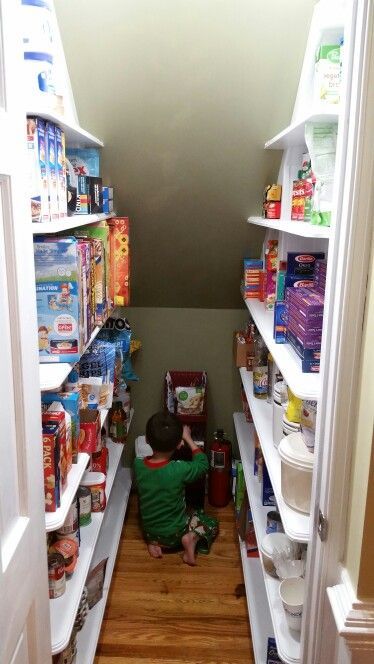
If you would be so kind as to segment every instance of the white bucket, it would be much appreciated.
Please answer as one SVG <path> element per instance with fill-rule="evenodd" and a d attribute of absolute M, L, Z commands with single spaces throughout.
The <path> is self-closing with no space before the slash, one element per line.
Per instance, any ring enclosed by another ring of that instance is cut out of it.
<path fill-rule="evenodd" d="M 50 53 L 34 52 L 24 52 L 24 58 L 25 88 L 28 101 L 37 103 L 41 101 L 44 102 L 51 98 L 55 91 L 54 69 L 53 64 L 53 58 Z"/>
<path fill-rule="evenodd" d="M 22 0 L 22 34 L 24 51 L 31 52 L 42 52 L 52 53 L 54 48 L 53 31 L 51 17 L 51 7 L 48 0 Z"/>
<path fill-rule="evenodd" d="M 292 508 L 301 512 L 309 514 L 314 460 L 314 455 L 309 451 L 302 438 L 301 433 L 292 433 L 281 440 L 278 450 L 281 460 L 281 490 L 284 501 Z"/>

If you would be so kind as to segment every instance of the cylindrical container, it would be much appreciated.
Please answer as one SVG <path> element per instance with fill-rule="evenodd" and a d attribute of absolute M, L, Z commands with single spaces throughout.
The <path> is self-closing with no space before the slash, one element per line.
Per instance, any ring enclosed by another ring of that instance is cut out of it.
<path fill-rule="evenodd" d="M 301 433 L 304 441 L 310 452 L 314 452 L 315 438 L 316 425 L 317 409 L 317 403 L 318 402 L 314 401 L 307 400 L 302 402 L 301 419 Z"/>
<path fill-rule="evenodd" d="M 43 101 L 55 92 L 53 57 L 51 53 L 35 52 L 27 52 L 24 53 L 25 80 L 26 84 L 25 91 L 28 98 Z"/>
<path fill-rule="evenodd" d="M 105 495 L 106 478 L 103 473 L 91 472 L 86 471 L 83 476 L 81 481 L 81 485 L 90 489 L 92 505 L 91 506 L 92 512 L 97 512 L 104 511 L 106 504 L 106 493 Z"/>
<path fill-rule="evenodd" d="M 273 421 L 273 443 L 275 447 L 278 447 L 280 441 L 283 437 L 283 421 L 284 409 L 282 403 L 282 394 L 283 382 L 282 381 L 275 383 L 273 393 L 273 409 L 272 413 Z"/>
<path fill-rule="evenodd" d="M 79 502 L 79 526 L 82 527 L 90 524 L 92 519 L 91 516 L 91 506 L 92 508 L 91 492 L 89 488 L 84 486 L 80 486 L 77 493 L 78 498 Z"/>
<path fill-rule="evenodd" d="M 305 585 L 304 579 L 299 577 L 291 577 L 282 581 L 279 587 L 279 595 L 281 599 L 285 613 L 288 626 L 291 630 L 301 632 L 302 615 L 304 599 Z"/>
<path fill-rule="evenodd" d="M 259 399 L 267 399 L 268 368 L 267 364 L 268 360 L 268 351 L 265 343 L 261 336 L 257 335 L 254 341 L 253 377 L 253 392 L 255 397 Z"/>
<path fill-rule="evenodd" d="M 283 525 L 281 519 L 279 512 L 275 510 L 267 512 L 267 523 L 266 532 L 267 534 L 272 533 L 284 533 Z"/>
<path fill-rule="evenodd" d="M 62 527 L 58 529 L 57 534 L 64 536 L 76 532 L 78 529 L 78 508 L 77 497 L 76 495 L 71 505 L 64 523 Z"/>
<path fill-rule="evenodd" d="M 58 598 L 64 594 L 66 587 L 65 566 L 64 557 L 58 553 L 53 553 L 48 555 L 48 569 L 49 591 L 49 598 L 52 599 Z"/>
<path fill-rule="evenodd" d="M 22 32 L 24 51 L 31 51 L 53 53 L 53 32 L 51 20 L 51 8 L 50 3 L 46 0 L 22 0 Z"/>
<path fill-rule="evenodd" d="M 265 570 L 272 576 L 277 577 L 275 565 L 273 560 L 273 556 L 275 552 L 279 553 L 283 552 L 287 553 L 292 544 L 291 540 L 284 534 L 276 532 L 265 535 L 261 542 L 260 549 Z"/>
<path fill-rule="evenodd" d="M 281 459 L 281 490 L 284 501 L 292 508 L 307 514 L 310 514 L 310 505 L 312 480 L 314 461 L 314 456 L 307 448 L 300 433 L 293 433 L 282 439 L 278 449 Z"/>
<path fill-rule="evenodd" d="M 55 552 L 60 554 L 64 557 L 65 573 L 67 575 L 71 575 L 75 568 L 77 560 L 77 553 L 78 547 L 76 543 L 70 539 L 66 538 L 56 541 L 50 548 L 51 552 Z"/>
<path fill-rule="evenodd" d="M 300 424 L 291 421 L 287 419 L 285 412 L 283 415 L 282 422 L 282 426 L 283 436 L 287 436 L 291 434 L 300 432 Z"/>
<path fill-rule="evenodd" d="M 219 429 L 214 435 L 214 439 L 210 447 L 210 462 L 208 488 L 208 500 L 211 505 L 217 507 L 223 507 L 227 505 L 232 497 L 231 489 L 232 483 L 231 471 L 232 463 L 232 446 L 230 441 L 226 439 L 223 430 Z"/>
<path fill-rule="evenodd" d="M 71 540 L 77 545 L 77 556 L 79 556 L 80 534 L 79 528 L 77 528 L 77 530 L 70 533 L 64 534 L 59 531 L 56 532 L 56 536 L 58 540 L 70 539 Z"/>

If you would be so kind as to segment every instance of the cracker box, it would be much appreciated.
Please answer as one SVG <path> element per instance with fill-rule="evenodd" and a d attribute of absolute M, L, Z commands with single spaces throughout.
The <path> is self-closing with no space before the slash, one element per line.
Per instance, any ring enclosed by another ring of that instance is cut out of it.
<path fill-rule="evenodd" d="M 53 424 L 49 425 L 44 425 L 42 429 L 43 460 L 44 476 L 45 512 L 55 512 L 60 505 L 60 487 L 59 448 L 57 443 L 58 433 L 58 425 Z"/>
<path fill-rule="evenodd" d="M 128 217 L 114 217 L 106 221 L 110 231 L 109 239 L 110 249 L 110 294 L 113 299 L 114 306 L 128 306 L 130 302 L 130 222 Z"/>
<path fill-rule="evenodd" d="M 67 148 L 66 154 L 77 176 L 88 176 L 99 177 L 100 173 L 100 152 L 98 148 Z"/>
<path fill-rule="evenodd" d="M 39 351 L 40 362 L 70 362 L 79 360 L 81 350 L 79 335 L 79 296 L 77 244 L 76 239 L 71 237 L 59 238 L 44 236 L 34 236 L 34 252 L 36 283 L 36 292 L 38 323 Z"/>
<path fill-rule="evenodd" d="M 72 459 L 73 463 L 77 463 L 78 448 L 79 444 L 80 426 L 79 414 L 80 406 L 80 395 L 78 390 L 74 391 L 66 392 L 63 391 L 59 392 L 43 392 L 41 396 L 42 404 L 42 408 L 47 407 L 54 402 L 59 402 L 71 417 L 72 445 Z"/>
<path fill-rule="evenodd" d="M 29 180 L 29 191 L 31 207 L 32 222 L 44 222 L 49 220 L 48 183 L 46 163 L 46 125 L 44 121 L 36 117 L 29 117 L 27 121 L 28 174 Z"/>
<path fill-rule="evenodd" d="M 57 125 L 55 128 L 55 138 L 56 142 L 55 147 L 56 152 L 57 174 L 57 188 L 58 198 L 59 218 L 63 219 L 67 217 L 67 205 L 66 172 L 65 143 L 65 134 Z"/>
<path fill-rule="evenodd" d="M 57 444 L 59 448 L 60 464 L 61 491 L 63 492 L 67 485 L 67 461 L 66 438 L 66 431 L 65 416 L 63 412 L 54 410 L 54 404 L 52 403 L 50 407 L 42 415 L 42 425 L 56 424 L 58 428 L 57 437 Z"/>
<path fill-rule="evenodd" d="M 48 121 L 46 124 L 46 143 L 47 165 L 48 190 L 49 208 L 49 213 L 51 221 L 55 221 L 59 219 L 58 187 L 58 170 L 56 144 L 56 126 Z"/>
<path fill-rule="evenodd" d="M 86 409 L 84 410 L 80 410 L 80 429 L 79 452 L 85 452 L 89 454 L 99 451 L 101 448 L 101 424 L 99 411 L 95 409 Z"/>

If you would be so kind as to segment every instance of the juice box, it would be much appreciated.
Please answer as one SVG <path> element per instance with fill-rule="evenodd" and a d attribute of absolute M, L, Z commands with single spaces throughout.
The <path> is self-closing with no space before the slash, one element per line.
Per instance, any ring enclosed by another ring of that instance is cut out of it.
<path fill-rule="evenodd" d="M 51 221 L 55 221 L 59 219 L 58 187 L 58 170 L 56 144 L 56 126 L 48 121 L 46 124 L 46 143 L 47 165 L 48 190 L 49 206 L 49 213 Z"/>
<path fill-rule="evenodd" d="M 78 390 L 74 391 L 68 392 L 60 391 L 62 392 L 43 392 L 41 396 L 42 408 L 56 402 L 61 403 L 65 411 L 70 415 L 71 419 L 72 445 L 72 459 L 73 463 L 77 463 L 78 448 L 79 444 L 80 426 L 79 412 L 80 408 L 80 395 Z"/>
<path fill-rule="evenodd" d="M 32 222 L 44 222 L 49 220 L 48 184 L 46 162 L 46 126 L 44 121 L 36 117 L 29 117 L 27 121 L 28 174 L 29 178 L 29 191 L 31 207 Z"/>
<path fill-rule="evenodd" d="M 130 303 L 130 221 L 128 217 L 113 217 L 106 222 L 109 228 L 110 264 L 110 295 L 113 300 L 114 306 L 128 306 Z"/>
<path fill-rule="evenodd" d="M 77 245 L 76 239 L 71 237 L 57 238 L 46 236 L 34 236 L 34 250 L 39 347 L 39 362 L 70 362 L 79 360 L 81 350 L 79 335 L 79 295 Z"/>
<path fill-rule="evenodd" d="M 56 152 L 57 172 L 57 188 L 58 198 L 59 218 L 62 219 L 66 218 L 67 214 L 67 195 L 66 172 L 65 143 L 65 134 L 57 125 L 55 128 L 55 137 L 56 143 L 55 148 Z"/>

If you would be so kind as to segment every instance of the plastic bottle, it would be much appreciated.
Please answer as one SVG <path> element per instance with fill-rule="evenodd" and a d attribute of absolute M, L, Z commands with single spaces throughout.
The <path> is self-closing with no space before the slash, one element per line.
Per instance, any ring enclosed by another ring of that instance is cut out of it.
<path fill-rule="evenodd" d="M 268 364 L 268 350 L 265 343 L 260 335 L 256 335 L 254 342 L 253 376 L 253 389 L 255 398 L 266 399 L 267 397 L 268 369 L 267 362 Z"/>
<path fill-rule="evenodd" d="M 125 411 L 122 407 L 122 402 L 116 400 L 111 407 L 109 414 L 109 435 L 113 442 L 122 443 L 126 441 L 127 434 L 126 415 Z"/>

